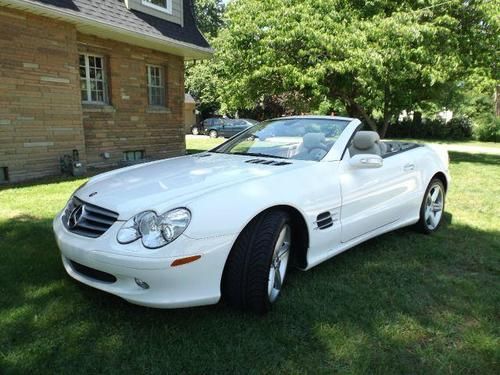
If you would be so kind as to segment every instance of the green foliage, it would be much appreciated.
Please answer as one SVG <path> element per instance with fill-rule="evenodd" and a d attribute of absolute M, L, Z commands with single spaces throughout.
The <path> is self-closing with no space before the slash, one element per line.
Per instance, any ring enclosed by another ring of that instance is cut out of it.
<path fill-rule="evenodd" d="M 478 118 L 477 118 L 474 129 L 474 135 L 481 141 L 485 141 L 500 142 L 500 118 L 492 114 L 487 114 Z"/>
<path fill-rule="evenodd" d="M 207 37 L 212 38 L 216 36 L 219 30 L 223 25 L 223 15 L 225 7 L 223 1 L 219 0 L 194 0 L 194 6 L 195 14 L 198 27 Z"/>
<path fill-rule="evenodd" d="M 216 79 L 217 74 L 214 70 L 217 66 L 210 61 L 200 61 L 198 62 L 190 62 L 186 63 L 186 73 L 185 82 L 186 90 L 192 94 L 199 101 L 198 110 L 204 115 L 215 111 L 220 107 L 217 91 L 218 80 Z M 216 37 L 220 29 L 224 25 L 223 17 L 225 6 L 222 0 L 197 0 L 194 2 L 195 12 L 198 28 L 202 31 L 209 41 Z"/>
<path fill-rule="evenodd" d="M 448 139 L 453 140 L 464 140 L 471 139 L 473 130 L 473 125 L 471 120 L 465 117 L 456 117 L 447 122 L 444 121 L 439 118 L 433 119 L 425 119 L 424 121 L 420 122 L 413 120 L 406 120 L 400 121 L 392 125 L 388 129 L 387 136 L 391 138 L 410 138 L 427 139 L 444 140 Z"/>
<path fill-rule="evenodd" d="M 379 129 L 383 134 L 389 122 L 403 110 L 428 110 L 443 107 L 450 103 L 457 82 L 464 79 L 472 67 L 490 71 L 496 60 L 492 57 L 497 41 L 498 22 L 495 18 L 495 7 L 480 1 L 468 1 L 456 0 L 438 3 L 431 0 L 407 1 L 374 0 L 370 1 L 320 0 L 235 0 L 229 4 L 225 17 L 225 26 L 212 42 L 216 52 L 214 60 L 202 64 L 194 74 L 204 78 L 189 81 L 190 87 L 195 87 L 197 91 L 210 91 L 199 96 L 202 100 L 220 104 L 224 112 L 250 109 L 267 104 L 283 107 L 283 112 L 326 112 L 326 102 L 338 102 L 348 114 L 362 118 L 375 129 L 375 118 L 381 120 Z M 200 90 L 205 85 L 211 89 Z"/>

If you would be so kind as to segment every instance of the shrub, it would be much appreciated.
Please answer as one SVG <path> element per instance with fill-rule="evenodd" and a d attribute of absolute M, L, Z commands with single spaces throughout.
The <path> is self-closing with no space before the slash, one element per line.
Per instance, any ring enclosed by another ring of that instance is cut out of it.
<path fill-rule="evenodd" d="M 500 118 L 493 114 L 489 114 L 479 118 L 475 122 L 473 131 L 476 138 L 481 141 L 485 141 L 500 142 Z"/>
<path fill-rule="evenodd" d="M 421 123 L 408 119 L 403 120 L 389 126 L 386 136 L 390 138 L 406 138 L 429 139 L 454 139 L 458 140 L 463 139 L 471 139 L 473 127 L 471 120 L 465 117 L 457 117 L 446 123 L 439 118 L 435 119 L 424 119 Z"/>
<path fill-rule="evenodd" d="M 473 126 L 472 122 L 469 118 L 463 117 L 458 117 L 450 120 L 445 126 L 447 128 L 447 132 L 446 137 L 452 139 L 470 139 L 472 136 Z"/>

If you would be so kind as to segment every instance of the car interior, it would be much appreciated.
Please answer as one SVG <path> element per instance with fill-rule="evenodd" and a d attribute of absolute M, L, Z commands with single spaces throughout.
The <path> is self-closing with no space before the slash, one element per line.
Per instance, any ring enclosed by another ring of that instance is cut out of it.
<path fill-rule="evenodd" d="M 358 131 L 353 138 L 349 147 L 349 152 L 351 157 L 358 154 L 373 154 L 377 155 L 382 156 L 386 153 L 387 147 L 385 143 L 380 141 L 380 137 L 378 133 L 373 131 Z"/>
<path fill-rule="evenodd" d="M 391 156 L 400 152 L 406 151 L 421 146 L 415 143 L 391 141 L 381 141 L 378 133 L 374 131 L 358 131 L 352 139 L 348 148 L 350 157 L 359 154 L 374 154 L 383 157 Z"/>
<path fill-rule="evenodd" d="M 287 125 L 277 122 L 246 136 L 245 140 L 237 140 L 233 145 L 229 144 L 227 151 L 234 153 L 266 155 L 289 159 L 319 161 L 325 157 L 343 130 L 345 124 L 311 119 L 306 121 L 285 120 Z M 368 131 L 358 130 L 352 138 L 347 148 L 350 156 L 362 154 L 369 154 L 378 155 L 384 158 L 419 146 L 413 143 L 390 141 L 381 141 L 379 134 L 374 131 Z"/>

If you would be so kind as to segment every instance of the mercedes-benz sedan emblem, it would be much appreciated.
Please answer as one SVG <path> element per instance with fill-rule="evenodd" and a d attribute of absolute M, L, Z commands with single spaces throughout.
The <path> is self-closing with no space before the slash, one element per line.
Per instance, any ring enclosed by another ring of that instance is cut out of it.
<path fill-rule="evenodd" d="M 74 229 L 79 223 L 79 222 L 83 215 L 83 211 L 84 211 L 83 205 L 76 207 L 70 214 L 68 220 L 68 226 L 70 229 Z"/>

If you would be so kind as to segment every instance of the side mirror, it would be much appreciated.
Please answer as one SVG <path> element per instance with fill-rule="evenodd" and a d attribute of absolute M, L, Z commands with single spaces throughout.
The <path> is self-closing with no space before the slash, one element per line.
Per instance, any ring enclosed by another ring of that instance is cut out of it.
<path fill-rule="evenodd" d="M 383 166 L 383 159 L 381 156 L 372 154 L 358 154 L 351 157 L 349 161 L 350 166 L 357 169 L 364 169 L 379 168 Z"/>

